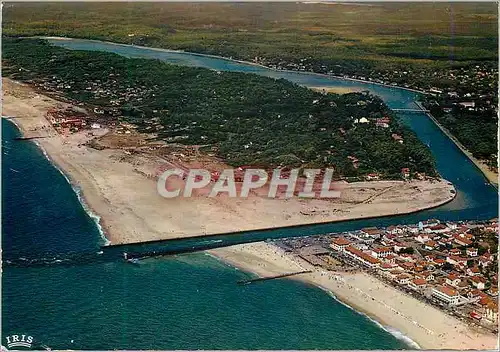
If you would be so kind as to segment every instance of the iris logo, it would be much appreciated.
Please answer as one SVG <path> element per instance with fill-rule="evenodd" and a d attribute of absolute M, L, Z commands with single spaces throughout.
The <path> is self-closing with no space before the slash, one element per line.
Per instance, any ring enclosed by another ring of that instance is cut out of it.
<path fill-rule="evenodd" d="M 24 335 L 12 335 L 6 337 L 7 342 L 7 346 L 8 348 L 17 347 L 22 347 L 31 348 L 33 342 L 33 338 L 32 336 Z"/>

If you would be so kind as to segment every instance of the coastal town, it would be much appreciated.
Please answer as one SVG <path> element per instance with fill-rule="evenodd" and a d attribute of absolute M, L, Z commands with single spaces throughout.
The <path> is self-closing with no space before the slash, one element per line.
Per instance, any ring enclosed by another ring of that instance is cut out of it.
<path fill-rule="evenodd" d="M 282 249 L 286 254 L 304 261 L 318 269 L 333 272 L 353 272 L 362 271 L 425 303 L 440 309 L 453 316 L 474 326 L 479 326 L 496 333 L 498 324 L 498 262 L 497 258 L 498 230 L 498 220 L 475 222 L 442 222 L 435 219 L 431 219 L 414 225 L 401 225 L 382 228 L 371 227 L 349 232 L 306 237 L 275 240 L 271 243 Z"/>
<path fill-rule="evenodd" d="M 288 2 L 116 2 L 4 3 L 2 9 L 2 252 L 2 339 L 0 352 L 21 348 L 36 350 L 187 350 L 414 351 L 499 351 L 499 240 L 498 145 L 499 11 L 497 2 L 361 2 L 303 0 Z"/>

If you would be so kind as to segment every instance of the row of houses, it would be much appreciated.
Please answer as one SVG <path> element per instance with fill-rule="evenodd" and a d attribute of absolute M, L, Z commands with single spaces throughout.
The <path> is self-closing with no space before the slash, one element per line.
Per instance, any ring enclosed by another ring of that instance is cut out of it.
<path fill-rule="evenodd" d="M 392 281 L 395 285 L 405 287 L 447 306 L 462 305 L 473 308 L 476 316 L 495 322 L 498 318 L 498 289 L 498 275 L 494 265 L 497 258 L 489 249 L 479 254 L 479 249 L 471 244 L 477 244 L 481 239 L 476 238 L 472 231 L 495 231 L 498 227 L 496 220 L 481 224 L 469 224 L 443 223 L 433 219 L 414 225 L 392 226 L 385 229 L 365 228 L 357 232 L 334 238 L 329 247 L 342 256 L 354 261 Z M 442 243 L 441 238 L 452 240 L 448 243 Z"/>

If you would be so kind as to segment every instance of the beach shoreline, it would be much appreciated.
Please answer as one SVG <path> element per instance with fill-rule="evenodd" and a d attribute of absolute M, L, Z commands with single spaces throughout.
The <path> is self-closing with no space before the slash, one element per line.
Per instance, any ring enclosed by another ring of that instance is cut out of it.
<path fill-rule="evenodd" d="M 415 348 L 432 349 L 494 349 L 497 343 L 497 338 L 494 334 L 474 330 L 461 321 L 390 286 L 365 272 L 333 272 L 315 267 L 295 255 L 286 253 L 280 248 L 270 243 L 264 242 L 257 242 L 215 249 L 206 251 L 211 255 L 228 264 L 246 272 L 250 272 L 262 277 L 306 270 L 311 270 L 312 273 L 300 274 L 289 278 L 315 286 L 321 289 L 338 301 L 361 314 L 365 315 L 395 336 L 400 335 L 407 338 L 413 342 L 405 341 Z"/>
<path fill-rule="evenodd" d="M 80 203 L 87 214 L 95 223 L 98 229 L 99 235 L 105 246 L 109 245 L 111 243 L 107 237 L 104 230 L 105 226 L 100 216 L 96 214 L 89 204 L 89 203 L 85 198 L 85 196 L 82 191 L 78 186 L 78 182 L 72 179 L 72 176 L 64 171 L 58 163 L 54 161 L 40 143 L 34 141 L 38 147 L 43 153 L 46 158 L 63 176 L 71 187 L 73 191 L 76 195 Z"/>
<path fill-rule="evenodd" d="M 51 163 L 52 167 L 56 168 L 58 170 L 68 183 L 77 197 L 84 210 L 87 214 L 95 223 L 98 229 L 100 237 L 105 247 L 111 243 L 106 236 L 105 226 L 101 217 L 97 214 L 95 212 L 89 204 L 79 186 L 78 182 L 74 180 L 72 175 L 64 170 L 62 166 L 49 155 L 43 145 L 41 145 L 36 139 L 34 142 L 47 160 Z M 26 132 L 19 123 L 17 123 L 15 119 L 8 119 L 9 122 L 15 125 L 18 130 L 20 131 L 21 135 L 25 135 Z"/>
<path fill-rule="evenodd" d="M 191 237 L 324 223 L 411 213 L 439 206 L 453 200 L 456 195 L 453 185 L 446 181 L 392 181 L 358 182 L 346 185 L 343 194 L 346 198 L 334 203 L 323 200 L 278 200 L 255 197 L 249 201 L 227 198 L 194 198 L 166 199 L 158 196 L 155 180 L 143 175 L 160 166 L 162 161 L 145 157 L 141 155 L 129 162 L 122 161 L 127 156 L 122 150 L 113 149 L 97 150 L 83 144 L 90 139 L 84 131 L 61 137 L 44 117 L 49 108 L 68 105 L 36 92 L 28 86 L 4 78 L 4 115 L 16 117 L 13 122 L 17 123 L 24 135 L 35 136 L 43 131 L 50 136 L 36 141 L 52 162 L 65 174 L 74 188 L 78 189 L 84 202 L 102 228 L 110 244 L 122 244 Z M 107 129 L 101 129 L 91 138 L 97 138 L 108 133 Z M 136 165 L 142 163 L 141 170 Z M 371 198 L 367 203 L 362 200 Z"/>

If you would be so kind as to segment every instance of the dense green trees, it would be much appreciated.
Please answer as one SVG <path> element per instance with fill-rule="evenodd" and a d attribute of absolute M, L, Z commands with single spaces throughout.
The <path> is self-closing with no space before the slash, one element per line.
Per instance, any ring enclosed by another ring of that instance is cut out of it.
<path fill-rule="evenodd" d="M 319 73 L 323 66 L 346 73 L 367 74 L 371 68 L 379 71 L 415 68 L 448 67 L 455 62 L 469 60 L 497 60 L 498 18 L 495 3 L 428 3 L 421 4 L 385 2 L 376 5 L 360 6 L 356 4 L 316 4 L 300 2 L 218 3 L 148 3 L 132 2 L 115 4 L 111 3 L 72 3 L 7 3 L 3 10 L 3 33 L 11 36 L 50 35 L 98 39 L 133 44 L 185 50 L 245 59 L 263 58 L 270 62 L 286 61 L 300 63 L 308 59 Z"/>
<path fill-rule="evenodd" d="M 140 132 L 156 132 L 158 139 L 192 145 L 207 145 L 216 149 L 219 156 L 232 165 L 334 167 L 338 176 L 358 176 L 373 172 L 380 173 L 382 177 L 399 178 L 402 167 L 435 175 L 433 159 L 429 151 L 412 132 L 402 126 L 380 99 L 365 92 L 342 95 L 319 93 L 284 80 L 277 80 L 252 74 L 220 72 L 199 68 L 177 66 L 154 60 L 131 59 L 108 53 L 73 51 L 51 46 L 40 40 L 4 38 L 3 45 L 4 72 L 17 79 L 42 83 L 46 88 L 60 92 L 67 97 L 103 108 L 108 112 L 118 111 L 121 119 L 136 124 Z M 391 116 L 390 128 L 377 127 L 374 120 L 385 116 Z M 404 144 L 399 143 L 392 138 L 394 132 L 403 137 Z M 370 119 L 369 123 L 354 123 L 363 117 Z M 349 156 L 359 159 L 354 163 Z"/>
<path fill-rule="evenodd" d="M 427 103 L 433 116 L 457 138 L 475 157 L 481 160 L 485 160 L 492 168 L 497 168 L 498 143 L 497 136 L 498 123 L 496 113 L 492 108 L 491 111 L 471 111 L 466 108 L 461 107 L 457 104 L 453 105 L 444 101 L 439 100 L 440 106 L 431 105 L 429 101 L 435 101 L 437 98 L 431 98 Z M 443 106 L 450 106 L 451 111 L 447 112 L 443 111 Z"/>

